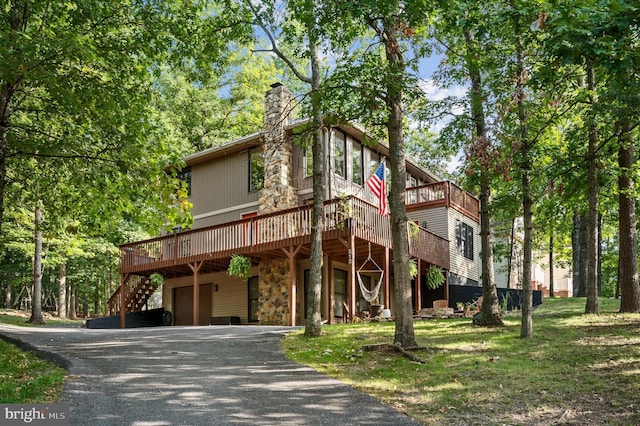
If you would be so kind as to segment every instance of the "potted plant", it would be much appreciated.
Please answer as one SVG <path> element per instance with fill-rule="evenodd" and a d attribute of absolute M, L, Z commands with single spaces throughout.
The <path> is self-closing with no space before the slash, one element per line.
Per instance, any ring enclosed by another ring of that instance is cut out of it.
<path fill-rule="evenodd" d="M 369 308 L 371 317 L 378 317 L 382 316 L 383 311 L 384 307 L 384 304 L 380 304 L 378 296 L 374 299 L 374 300 L 370 302 Z"/>
<path fill-rule="evenodd" d="M 351 196 L 344 192 L 341 192 L 339 196 L 339 200 L 336 207 L 336 226 L 338 229 L 342 229 L 350 227 L 352 220 L 353 216 L 352 207 L 350 201 Z"/>

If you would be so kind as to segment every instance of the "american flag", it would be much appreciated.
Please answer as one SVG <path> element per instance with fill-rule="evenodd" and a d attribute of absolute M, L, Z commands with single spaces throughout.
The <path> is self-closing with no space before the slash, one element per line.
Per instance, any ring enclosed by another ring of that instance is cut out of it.
<path fill-rule="evenodd" d="M 385 164 L 383 161 L 376 170 L 374 174 L 366 181 L 367 185 L 378 200 L 379 206 L 379 214 L 386 216 L 388 214 L 386 193 L 385 176 Z"/>

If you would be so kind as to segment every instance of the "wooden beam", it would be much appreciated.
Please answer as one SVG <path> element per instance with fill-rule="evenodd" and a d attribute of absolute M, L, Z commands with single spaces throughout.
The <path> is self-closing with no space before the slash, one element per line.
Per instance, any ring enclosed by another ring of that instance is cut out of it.
<path fill-rule="evenodd" d="M 334 310 L 334 293 L 333 289 L 334 285 L 333 278 L 334 280 L 333 269 L 333 260 L 332 256 L 327 256 L 328 274 L 327 273 L 328 280 L 328 301 L 329 305 L 328 314 L 328 324 L 332 324 L 334 320 L 335 311 Z"/>
<path fill-rule="evenodd" d="M 417 275 L 415 279 L 415 285 L 416 305 L 416 309 L 419 310 L 422 308 L 421 303 L 421 279 L 422 265 L 422 261 L 420 257 L 418 257 L 417 260 Z"/>
<path fill-rule="evenodd" d="M 296 325 L 297 305 L 296 307 L 297 297 L 297 275 L 295 265 L 295 258 L 297 254 L 301 249 L 302 245 L 298 245 L 297 247 L 290 245 L 288 251 L 286 248 L 282 248 L 282 250 L 287 256 L 289 260 L 289 302 L 290 312 L 289 325 L 294 326 Z"/>
<path fill-rule="evenodd" d="M 193 276 L 193 325 L 195 326 L 199 325 L 199 272 L 201 268 L 205 261 L 196 261 L 188 264 L 194 275 Z"/>
<path fill-rule="evenodd" d="M 130 278 L 130 274 L 126 273 L 121 276 L 120 295 L 120 328 L 126 328 L 126 287 Z"/>
<path fill-rule="evenodd" d="M 390 253 L 389 247 L 385 246 L 385 250 L 384 271 L 385 271 L 384 276 L 384 284 L 385 304 L 387 308 L 391 309 L 390 290 Z"/>
<path fill-rule="evenodd" d="M 356 282 L 356 268 L 355 261 L 356 257 L 355 248 L 355 236 L 352 234 L 350 237 L 350 246 L 348 254 L 349 271 L 349 280 L 350 284 L 349 295 L 349 302 L 351 317 L 352 321 L 357 313 L 356 304 L 357 306 L 357 294 L 358 288 Z"/>

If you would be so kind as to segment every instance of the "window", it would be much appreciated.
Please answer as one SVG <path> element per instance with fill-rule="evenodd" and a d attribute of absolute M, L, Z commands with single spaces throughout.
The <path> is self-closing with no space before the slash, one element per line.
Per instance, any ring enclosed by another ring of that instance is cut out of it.
<path fill-rule="evenodd" d="M 191 196 L 191 184 L 192 180 L 191 167 L 185 167 L 185 168 L 179 171 L 177 175 L 177 178 L 185 184 L 187 192 L 187 196 Z"/>
<path fill-rule="evenodd" d="M 352 181 L 359 185 L 363 185 L 363 148 L 361 144 L 356 141 L 352 141 Z"/>
<path fill-rule="evenodd" d="M 456 240 L 456 246 L 458 253 L 462 255 L 468 259 L 473 260 L 474 258 L 474 232 L 473 227 L 459 220 L 456 220 L 455 234 Z"/>
<path fill-rule="evenodd" d="M 345 135 L 342 133 L 337 131 L 335 132 L 334 143 L 333 157 L 334 163 L 334 173 L 345 178 L 346 178 L 346 162 L 345 154 L 346 148 Z"/>
<path fill-rule="evenodd" d="M 334 304 L 334 317 L 343 317 L 343 307 L 342 303 L 348 303 L 347 282 L 347 271 L 342 270 L 338 269 L 334 269 L 334 284 L 333 288 L 334 298 L 333 296 Z"/>
<path fill-rule="evenodd" d="M 255 322 L 259 321 L 258 309 L 259 307 L 259 281 L 258 276 L 255 276 L 248 279 L 248 322 Z"/>
<path fill-rule="evenodd" d="M 264 182 L 264 158 L 262 152 L 258 149 L 249 150 L 249 192 L 254 192 L 262 189 Z"/>
<path fill-rule="evenodd" d="M 305 177 L 309 177 L 313 176 L 313 158 L 312 149 L 313 148 L 309 147 L 305 149 L 304 154 L 304 165 Z"/>

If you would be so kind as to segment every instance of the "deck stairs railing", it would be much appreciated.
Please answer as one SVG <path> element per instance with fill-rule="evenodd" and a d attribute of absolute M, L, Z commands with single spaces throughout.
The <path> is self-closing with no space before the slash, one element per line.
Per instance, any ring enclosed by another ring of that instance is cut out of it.
<path fill-rule="evenodd" d="M 150 298 L 157 288 L 157 284 L 147 277 L 134 275 L 131 275 L 127 284 L 125 292 L 125 312 L 139 312 L 146 306 Z M 118 287 L 108 301 L 109 312 L 111 316 L 120 312 L 121 297 L 120 294 L 120 287 Z"/>

